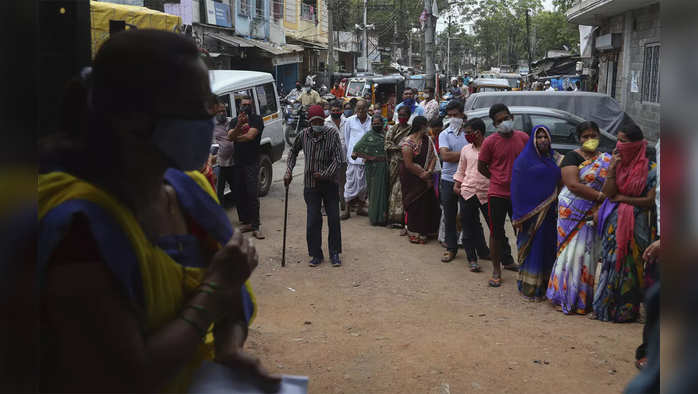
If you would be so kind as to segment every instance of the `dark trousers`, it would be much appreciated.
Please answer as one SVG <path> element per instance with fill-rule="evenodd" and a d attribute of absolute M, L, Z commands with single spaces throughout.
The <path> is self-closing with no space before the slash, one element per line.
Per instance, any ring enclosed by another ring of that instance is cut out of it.
<path fill-rule="evenodd" d="M 316 188 L 304 188 L 304 197 L 307 207 L 307 223 L 306 234 L 309 256 L 317 258 L 324 259 L 322 248 L 322 227 L 323 223 L 321 210 L 321 206 L 325 206 L 329 230 L 328 239 L 328 247 L 330 255 L 342 253 L 340 220 L 339 217 L 339 202 L 338 185 L 333 182 L 320 182 Z"/>
<path fill-rule="evenodd" d="M 474 262 L 478 260 L 478 257 L 483 258 L 490 256 L 489 248 L 485 239 L 482 225 L 480 219 L 480 211 L 486 219 L 488 217 L 487 204 L 481 204 L 476 195 L 466 200 L 460 196 L 459 202 L 463 235 L 463 244 L 467 257 L 468 261 Z"/>
<path fill-rule="evenodd" d="M 447 250 L 453 252 L 457 252 L 458 248 L 458 234 L 456 222 L 457 220 L 459 195 L 453 192 L 454 182 L 442 179 L 441 178 L 439 185 L 439 196 L 443 211 L 445 232 L 445 242 L 447 246 Z"/>
<path fill-rule="evenodd" d="M 258 194 L 259 194 L 259 164 L 252 164 L 250 165 L 237 165 L 233 166 L 235 174 L 234 177 L 236 183 L 233 192 L 235 196 L 235 202 L 238 214 L 239 220 L 243 223 L 251 225 L 253 229 L 258 230 L 260 226 L 260 206 Z"/>
<path fill-rule="evenodd" d="M 224 195 L 226 181 L 230 186 L 231 191 L 234 195 L 236 186 L 235 173 L 234 167 L 230 166 L 226 167 L 220 166 L 218 171 L 218 175 L 216 184 L 216 188 L 217 196 L 221 205 L 225 207 Z"/>
<path fill-rule="evenodd" d="M 511 249 L 505 229 L 506 216 L 508 215 L 511 220 L 512 213 L 512 207 L 510 199 L 501 197 L 489 196 L 488 209 L 489 215 L 486 216 L 491 234 L 496 241 L 503 242 L 502 248 L 502 252 L 500 255 L 500 263 L 504 265 L 510 265 L 516 263 L 511 253 Z"/>

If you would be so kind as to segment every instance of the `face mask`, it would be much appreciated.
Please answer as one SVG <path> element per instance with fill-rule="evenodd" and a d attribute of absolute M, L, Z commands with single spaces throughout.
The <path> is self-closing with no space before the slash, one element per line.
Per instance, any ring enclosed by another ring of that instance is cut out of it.
<path fill-rule="evenodd" d="M 159 120 L 151 138 L 152 142 L 156 147 L 170 162 L 176 168 L 183 171 L 198 170 L 204 163 L 208 157 L 214 126 L 212 119 L 193 120 L 173 119 L 163 119 Z"/>
<path fill-rule="evenodd" d="M 337 119 L 341 117 L 342 113 L 340 112 L 332 112 L 331 115 L 333 119 Z"/>
<path fill-rule="evenodd" d="M 247 113 L 249 115 L 251 113 L 251 109 L 249 105 L 241 105 L 240 109 L 241 111 Z"/>
<path fill-rule="evenodd" d="M 585 151 L 590 152 L 595 152 L 599 146 L 600 140 L 601 139 L 595 138 L 591 139 L 589 139 L 582 145 L 582 149 Z"/>
<path fill-rule="evenodd" d="M 374 132 L 378 133 L 382 133 L 383 129 L 383 126 L 377 125 L 379 126 L 374 126 L 372 127 Z"/>
<path fill-rule="evenodd" d="M 327 117 L 330 115 L 330 111 L 328 110 L 324 110 L 324 114 L 326 118 Z"/>
<path fill-rule="evenodd" d="M 301 90 L 302 86 L 301 88 L 301 85 L 296 85 L 296 89 L 299 90 Z"/>
<path fill-rule="evenodd" d="M 450 121 L 450 126 L 451 128 L 459 131 L 463 123 L 463 119 L 461 118 L 451 118 Z"/>
<path fill-rule="evenodd" d="M 404 104 L 411 107 L 411 106 L 415 104 L 415 100 L 412 98 L 408 98 L 403 101 Z"/>
<path fill-rule="evenodd" d="M 225 114 L 218 114 L 215 119 L 216 119 L 217 124 L 221 124 L 225 123 L 227 119 Z"/>
<path fill-rule="evenodd" d="M 501 134 L 508 134 L 512 132 L 513 130 L 513 120 L 508 120 L 501 122 L 497 127 L 497 131 Z"/>
<path fill-rule="evenodd" d="M 308 93 L 310 91 L 310 87 L 306 87 L 302 90 L 304 90 L 304 92 Z"/>
<path fill-rule="evenodd" d="M 344 110 L 344 115 L 345 117 L 349 117 L 353 115 L 353 111 L 350 109 L 346 109 L 348 110 Z"/>
<path fill-rule="evenodd" d="M 314 133 L 318 133 L 322 131 L 323 126 L 318 126 L 314 125 L 312 126 L 311 126 Z"/>
<path fill-rule="evenodd" d="M 475 134 L 466 134 L 465 137 L 467 141 L 468 142 L 472 144 L 474 144 L 474 143 L 477 139 Z"/>
<path fill-rule="evenodd" d="M 408 117 L 399 117 L 398 120 L 399 124 L 403 125 L 407 124 L 407 123 L 409 119 Z"/>

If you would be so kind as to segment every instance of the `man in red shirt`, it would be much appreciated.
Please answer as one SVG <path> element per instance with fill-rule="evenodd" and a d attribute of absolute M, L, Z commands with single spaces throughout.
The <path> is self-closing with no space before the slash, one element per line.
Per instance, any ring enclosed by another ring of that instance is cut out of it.
<path fill-rule="evenodd" d="M 495 104 L 490 108 L 489 115 L 498 131 L 486 138 L 482 144 L 478 158 L 478 171 L 491 180 L 488 190 L 488 200 L 490 232 L 490 245 L 491 259 L 493 263 L 493 274 L 489 282 L 490 287 L 499 287 L 501 283 L 501 266 L 504 262 L 504 268 L 516 271 L 518 267 L 515 263 L 512 256 L 501 256 L 502 246 L 506 236 L 504 226 L 507 213 L 511 220 L 512 208 L 510 197 L 510 186 L 514 161 L 524 148 L 529 138 L 528 134 L 513 128 L 513 116 L 505 104 Z"/>

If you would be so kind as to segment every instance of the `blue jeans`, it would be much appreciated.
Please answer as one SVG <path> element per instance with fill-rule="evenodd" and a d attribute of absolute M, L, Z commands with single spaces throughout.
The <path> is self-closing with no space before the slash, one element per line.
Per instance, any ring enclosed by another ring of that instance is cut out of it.
<path fill-rule="evenodd" d="M 439 195 L 443 211 L 445 232 L 445 241 L 447 246 L 447 250 L 451 252 L 456 253 L 458 249 L 458 235 L 456 222 L 457 220 L 459 195 L 453 192 L 454 183 L 453 181 L 449 181 L 442 178 L 439 185 Z"/>

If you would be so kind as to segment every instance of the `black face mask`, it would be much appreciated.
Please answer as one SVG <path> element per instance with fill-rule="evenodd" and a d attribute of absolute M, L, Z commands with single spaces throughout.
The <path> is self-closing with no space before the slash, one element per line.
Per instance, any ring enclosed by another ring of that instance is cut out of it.
<path fill-rule="evenodd" d="M 301 90 L 301 85 L 296 85 L 296 89 L 299 90 Z"/>
<path fill-rule="evenodd" d="M 383 126 L 379 126 L 381 125 L 377 126 L 372 126 L 374 132 L 378 133 L 382 133 L 383 129 Z"/>
<path fill-rule="evenodd" d="M 251 113 L 251 109 L 249 105 L 241 105 L 240 109 L 242 113 L 243 112 L 247 113 L 249 116 Z"/>
<path fill-rule="evenodd" d="M 340 111 L 339 113 L 331 112 L 330 114 L 333 119 L 339 119 L 341 117 L 342 113 Z"/>

